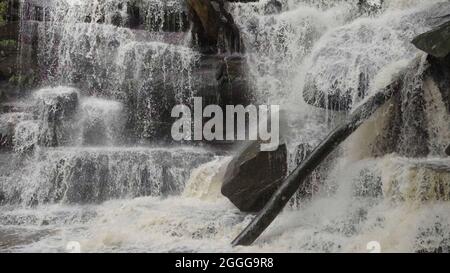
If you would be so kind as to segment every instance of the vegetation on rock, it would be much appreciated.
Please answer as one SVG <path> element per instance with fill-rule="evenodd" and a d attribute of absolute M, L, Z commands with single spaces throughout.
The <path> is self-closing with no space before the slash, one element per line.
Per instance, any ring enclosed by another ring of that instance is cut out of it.
<path fill-rule="evenodd" d="M 6 21 L 7 9 L 7 4 L 6 0 L 1 0 L 0 5 L 0 27 L 4 25 L 5 25 Z"/>

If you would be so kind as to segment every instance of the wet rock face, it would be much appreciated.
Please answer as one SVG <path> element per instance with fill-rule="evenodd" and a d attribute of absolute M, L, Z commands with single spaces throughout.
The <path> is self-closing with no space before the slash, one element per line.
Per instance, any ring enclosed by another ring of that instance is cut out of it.
<path fill-rule="evenodd" d="M 41 90 L 35 95 L 36 101 L 36 109 L 35 114 L 40 122 L 39 143 L 41 146 L 54 147 L 66 144 L 69 140 L 70 134 L 71 133 L 70 129 L 74 125 L 70 122 L 77 110 L 79 102 L 78 93 L 76 89 L 67 88 L 62 90 L 49 88 Z"/>
<path fill-rule="evenodd" d="M 222 0 L 189 0 L 187 1 L 190 19 L 193 25 L 192 30 L 194 44 L 200 52 L 207 54 L 214 54 L 220 52 L 225 52 L 232 53 L 244 51 L 244 46 L 241 37 L 240 31 L 231 15 L 225 7 L 225 2 Z"/>
<path fill-rule="evenodd" d="M 448 21 L 428 32 L 422 34 L 414 38 L 412 42 L 416 47 L 430 55 L 428 59 L 431 65 L 432 65 L 431 69 L 433 74 L 439 73 L 439 70 L 442 70 L 441 74 L 448 72 L 450 64 L 450 21 Z M 435 18 L 436 19 L 444 19 L 448 20 L 449 14 Z M 445 11 L 447 9 L 444 5 L 443 10 Z M 435 75 L 438 76 L 443 76 L 441 75 Z"/>
<path fill-rule="evenodd" d="M 202 55 L 191 68 L 189 78 L 190 92 L 179 92 L 176 85 L 174 86 L 169 83 L 179 81 L 179 75 L 173 74 L 166 74 L 166 80 L 154 81 L 140 87 L 140 92 L 128 92 L 126 104 L 129 112 L 129 116 L 127 124 L 127 130 L 132 139 L 145 141 L 150 140 L 160 140 L 168 142 L 172 142 L 171 133 L 171 127 L 177 118 L 170 117 L 172 109 L 175 105 L 184 104 L 193 109 L 193 101 L 191 96 L 202 98 L 202 102 L 204 107 L 208 105 L 220 105 L 225 110 L 226 105 L 241 105 L 248 106 L 253 100 L 248 75 L 246 72 L 247 66 L 246 59 L 240 56 L 228 57 L 217 55 Z"/>
<path fill-rule="evenodd" d="M 442 95 L 443 100 L 447 107 L 448 112 L 450 115 L 450 81 L 447 79 L 450 79 L 450 54 L 445 58 L 436 58 L 432 56 L 427 57 L 430 64 L 429 72 L 431 76 L 436 83 Z"/>
<path fill-rule="evenodd" d="M 21 112 L 12 112 L 8 113 L 0 114 L 0 148 L 12 148 L 14 141 L 14 136 L 16 131 L 17 125 L 21 122 L 32 119 L 32 115 L 27 113 Z"/>
<path fill-rule="evenodd" d="M 281 145 L 275 152 L 264 152 L 260 151 L 260 142 L 255 141 L 247 144 L 238 154 L 229 165 L 224 178 L 224 182 L 222 188 L 222 194 L 228 198 L 232 203 L 242 211 L 247 212 L 258 212 L 263 208 L 277 189 L 281 184 L 287 173 L 287 148 L 285 144 Z"/>
<path fill-rule="evenodd" d="M 307 82 L 303 94 L 305 102 L 311 105 L 322 108 L 337 111 L 346 111 L 350 110 L 350 106 L 352 103 L 351 92 L 343 92 L 338 89 L 333 90 L 332 94 L 326 94 L 319 91 L 315 85 L 311 82 Z"/>
<path fill-rule="evenodd" d="M 250 89 L 249 78 L 247 72 L 247 66 L 246 59 L 240 56 L 236 56 L 225 58 L 220 64 L 217 73 L 217 78 L 220 96 L 221 98 L 221 105 L 249 105 L 252 101 L 252 94 Z"/>
<path fill-rule="evenodd" d="M 422 59 L 419 65 L 408 68 L 407 73 L 401 79 L 399 92 L 395 93 L 391 101 L 386 106 L 387 114 L 379 119 L 387 121 L 382 129 L 381 127 L 376 146 L 380 150 L 375 153 L 382 155 L 394 153 L 407 157 L 416 158 L 420 158 L 430 156 L 444 156 L 446 148 L 449 142 L 449 124 L 447 121 L 450 116 L 448 96 L 449 89 L 448 78 L 450 75 L 450 70 L 446 68 L 448 64 L 442 60 L 437 59 L 429 56 L 428 61 Z"/>
<path fill-rule="evenodd" d="M 12 95 L 14 87 L 12 83 L 16 76 L 18 76 L 18 72 L 17 61 L 19 53 L 18 49 L 19 29 L 19 1 L 13 0 L 15 1 L 1 1 L 0 4 L 0 100 L 6 99 Z"/>
<path fill-rule="evenodd" d="M 114 25 L 124 26 L 136 29 L 145 29 L 156 32 L 158 31 L 171 32 L 185 32 L 189 30 L 190 24 L 184 2 L 182 1 L 170 1 L 147 3 L 144 1 L 128 1 L 126 7 L 126 16 L 123 16 L 119 11 L 114 17 Z M 122 4 L 118 10 L 124 9 Z"/>
<path fill-rule="evenodd" d="M 128 115 L 128 120 L 126 126 L 128 134 L 133 139 L 145 141 L 159 139 L 170 136 L 170 130 L 173 119 L 171 116 L 172 107 L 178 104 L 175 98 L 174 89 L 173 89 L 161 82 L 157 85 L 147 85 L 141 89 L 141 92 L 135 93 L 130 93 L 127 98 L 126 105 L 129 110 Z"/>
<path fill-rule="evenodd" d="M 17 47 L 18 31 L 18 23 L 8 23 L 5 25 L 0 27 L 0 77 L 0 81 L 5 81 L 9 80 L 12 76 L 16 74 L 16 64 L 18 53 Z"/>

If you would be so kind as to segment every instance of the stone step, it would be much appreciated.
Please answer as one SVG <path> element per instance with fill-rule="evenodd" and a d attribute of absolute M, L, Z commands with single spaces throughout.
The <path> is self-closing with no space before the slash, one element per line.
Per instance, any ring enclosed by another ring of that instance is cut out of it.
<path fill-rule="evenodd" d="M 81 148 L 75 147 L 46 148 L 40 152 L 33 158 L 23 162 L 19 170 L 11 171 L 9 176 L 0 176 L 0 204 L 21 204 L 31 206 L 49 203 L 71 203 L 81 204 L 98 203 L 113 199 L 132 198 L 144 196 L 162 196 L 177 195 L 182 192 L 190 176 L 192 170 L 205 163 L 211 161 L 216 157 L 217 153 L 198 148 L 181 147 L 177 148 L 115 147 Z"/>
<path fill-rule="evenodd" d="M 189 28 L 189 22 L 186 8 L 183 1 L 136 1 L 138 0 L 120 1 L 112 0 L 103 2 L 98 6 L 83 6 L 83 3 L 75 5 L 66 1 L 62 1 L 58 3 L 52 0 L 44 1 L 26 0 L 23 9 L 23 16 L 22 20 L 33 20 L 37 21 L 54 20 L 64 20 L 64 17 L 58 18 L 67 14 L 72 15 L 71 11 L 80 10 L 81 12 L 76 15 L 79 22 L 107 24 L 135 29 L 144 29 L 148 31 L 169 32 L 186 32 Z M 88 0 L 84 5 L 89 5 Z"/>

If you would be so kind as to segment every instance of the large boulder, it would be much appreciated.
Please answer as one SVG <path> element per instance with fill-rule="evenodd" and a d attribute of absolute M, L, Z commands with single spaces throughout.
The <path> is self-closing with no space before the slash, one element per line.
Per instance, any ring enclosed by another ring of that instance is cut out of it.
<path fill-rule="evenodd" d="M 413 44 L 418 48 L 437 58 L 443 58 L 447 56 L 450 52 L 450 21 L 446 23 L 433 30 L 418 36 L 413 40 Z"/>
<path fill-rule="evenodd" d="M 247 212 L 258 212 L 264 207 L 271 197 L 281 184 L 287 174 L 287 148 L 285 144 L 279 146 L 278 150 L 271 152 L 261 151 L 260 147 L 262 143 L 258 141 L 246 143 L 229 165 L 224 178 L 224 182 L 222 186 L 222 194 L 228 198 L 232 203 L 242 211 Z"/>

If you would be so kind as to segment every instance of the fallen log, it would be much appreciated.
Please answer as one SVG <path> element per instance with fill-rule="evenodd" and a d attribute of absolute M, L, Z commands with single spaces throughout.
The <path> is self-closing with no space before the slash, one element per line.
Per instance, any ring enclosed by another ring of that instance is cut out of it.
<path fill-rule="evenodd" d="M 368 99 L 352 113 L 348 116 L 344 123 L 331 132 L 305 160 L 297 168 L 282 184 L 269 201 L 264 208 L 253 220 L 249 225 L 232 243 L 233 246 L 243 245 L 244 246 L 250 246 L 264 231 L 273 221 L 286 205 L 291 198 L 312 172 L 344 141 L 354 132 L 382 106 L 386 103 L 401 86 L 401 81 L 398 80 Z"/>

